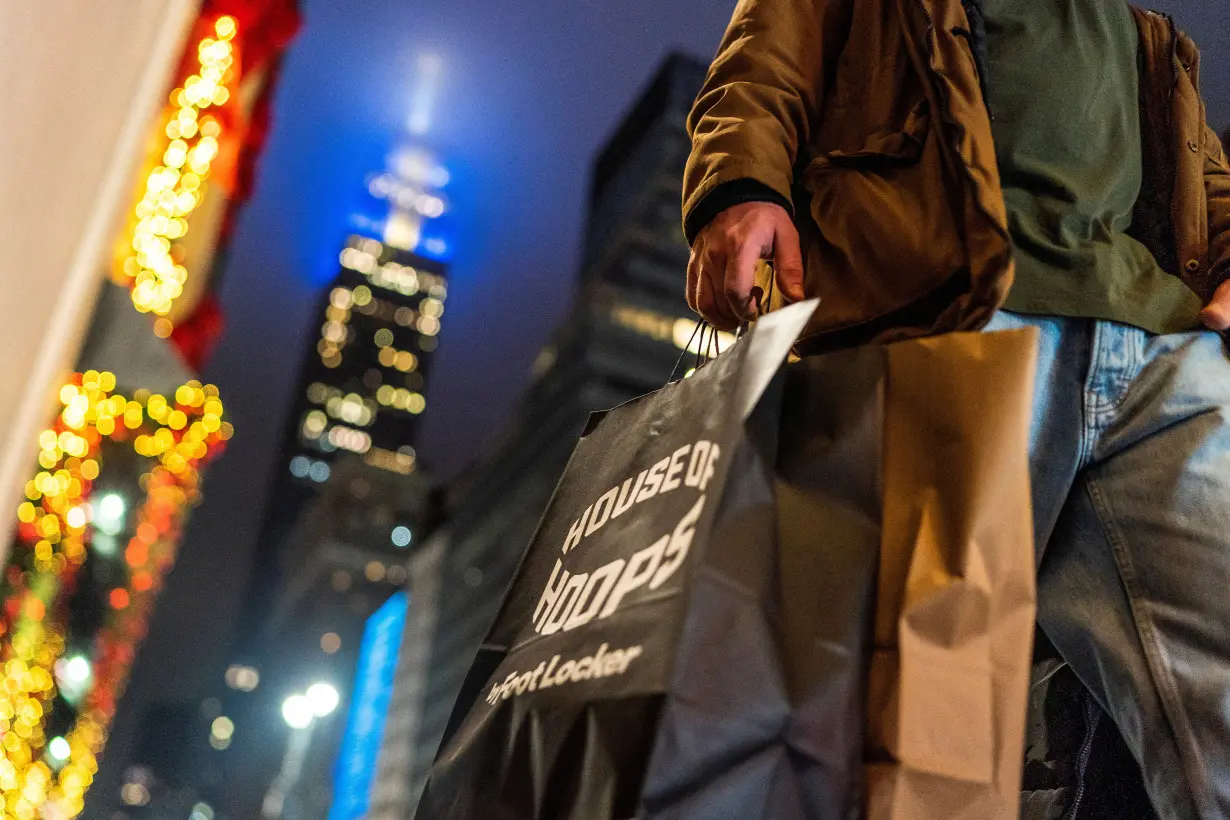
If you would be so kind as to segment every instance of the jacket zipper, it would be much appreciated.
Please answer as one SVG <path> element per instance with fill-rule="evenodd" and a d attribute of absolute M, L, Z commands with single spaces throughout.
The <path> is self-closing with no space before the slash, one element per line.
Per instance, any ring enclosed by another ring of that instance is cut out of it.
<path fill-rule="evenodd" d="M 978 76 L 979 84 L 987 112 L 992 123 L 996 120 L 990 97 L 988 63 L 986 49 L 986 27 L 985 18 L 982 8 L 982 0 L 961 0 L 969 22 L 969 29 L 957 26 L 952 29 L 952 33 L 966 40 L 971 52 Z"/>
<path fill-rule="evenodd" d="M 1091 759 L 1096 732 L 1101 716 L 1100 708 L 1094 699 L 1086 693 L 1085 700 L 1086 733 L 1076 761 L 1076 772 L 1078 779 L 1076 790 L 1072 803 L 1064 816 L 1064 820 L 1077 820 L 1080 808 L 1087 789 L 1087 775 L 1088 765 Z"/>
<path fill-rule="evenodd" d="M 927 24 L 926 41 L 927 72 L 941 104 L 941 120 L 950 129 L 960 128 L 952 116 L 942 78 L 934 68 L 935 49 L 933 41 L 936 30 L 934 15 L 927 4 L 928 0 L 912 0 L 923 14 Z M 954 140 L 952 147 L 957 155 L 962 172 L 969 186 L 976 208 L 991 224 L 994 231 L 1010 247 L 1011 241 L 1008 232 L 983 206 L 978 195 L 978 184 L 962 154 L 959 140 Z"/>

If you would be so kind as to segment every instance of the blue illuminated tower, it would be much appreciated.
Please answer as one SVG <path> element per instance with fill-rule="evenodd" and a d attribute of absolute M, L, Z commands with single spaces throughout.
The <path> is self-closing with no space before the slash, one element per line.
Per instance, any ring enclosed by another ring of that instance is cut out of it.
<path fill-rule="evenodd" d="M 336 459 L 351 453 L 373 469 L 411 476 L 420 470 L 415 449 L 421 415 L 427 408 L 426 388 L 447 299 L 449 205 L 445 192 L 450 174 L 424 142 L 440 64 L 437 57 L 422 58 L 415 98 L 405 133 L 389 155 L 385 168 L 369 176 L 362 201 L 351 217 L 351 233 L 338 253 L 338 273 L 322 294 L 292 405 L 265 529 L 265 542 L 283 542 L 334 472 Z M 396 525 L 414 531 L 423 511 L 403 511 Z"/>
<path fill-rule="evenodd" d="M 690 251 L 680 229 L 680 181 L 690 144 L 685 128 L 686 115 L 705 76 L 706 64 L 679 54 L 666 60 L 597 158 L 591 179 L 589 210 L 579 279 L 583 286 L 571 312 L 535 365 L 534 380 L 496 448 L 451 486 L 448 515 L 409 558 L 411 604 L 382 747 L 365 820 L 397 820 L 412 816 L 430 766 L 478 646 L 494 618 L 512 576 L 591 411 L 612 407 L 663 385 L 693 338 L 695 320 L 684 300 L 684 275 Z"/>
<path fill-rule="evenodd" d="M 405 557 L 433 515 L 435 493 L 415 450 L 421 416 L 429 405 L 428 382 L 448 297 L 448 174 L 424 139 L 439 62 L 428 57 L 420 62 L 420 80 L 408 126 L 389 154 L 385 167 L 370 175 L 337 254 L 337 273 L 322 293 L 303 348 L 303 360 L 274 475 L 252 582 L 230 659 L 237 679 L 260 680 L 257 689 L 221 691 L 224 708 L 237 725 L 258 725 L 264 716 L 278 714 L 279 698 L 316 680 L 327 680 L 347 697 L 366 620 L 406 580 Z M 253 816 L 267 793 L 278 764 L 265 737 L 238 741 L 228 753 L 226 805 L 231 816 Z M 329 761 L 336 750 L 344 720 L 341 714 L 318 726 L 298 784 L 280 783 L 277 798 L 312 816 L 321 816 L 329 803 Z"/>

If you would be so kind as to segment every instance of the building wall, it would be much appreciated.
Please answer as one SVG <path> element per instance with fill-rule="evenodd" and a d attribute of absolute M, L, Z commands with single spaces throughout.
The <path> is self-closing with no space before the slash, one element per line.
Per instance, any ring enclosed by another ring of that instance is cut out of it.
<path fill-rule="evenodd" d="M 478 646 L 489 629 L 521 559 L 591 411 L 612 407 L 664 385 L 681 353 L 676 331 L 692 327 L 682 291 L 688 250 L 680 232 L 680 180 L 688 145 L 683 118 L 704 75 L 703 65 L 678 56 L 665 63 L 595 165 L 580 293 L 571 313 L 542 357 L 515 419 L 487 459 L 452 488 L 446 529 L 436 537 L 439 549 L 423 557 L 411 576 L 411 604 L 404 650 L 410 647 L 399 669 L 373 794 L 373 818 L 411 817 Z"/>
<path fill-rule="evenodd" d="M 122 3 L 82 3 L 75 0 L 0 3 L 0 86 L 5 90 L 0 103 L 0 219 L 0 279 L 3 289 L 0 310 L 5 345 L 0 353 L 0 432 L 0 509 L 14 509 L 37 452 L 36 435 L 50 417 L 60 380 L 74 365 L 124 207 L 128 206 L 150 123 L 159 109 L 196 9 L 195 0 L 132 0 Z M 13 518 L 6 516 L 0 528 L 0 566 L 6 561 Z"/>
<path fill-rule="evenodd" d="M 432 537 L 408 562 L 408 586 L 411 590 L 411 607 L 417 616 L 408 618 L 398 656 L 397 683 L 390 702 L 385 728 L 385 741 L 381 746 L 370 804 L 366 820 L 403 820 L 411 815 L 421 792 L 422 761 L 426 755 L 434 754 L 434 748 L 424 753 L 424 742 L 406 743 L 398 740 L 423 737 L 420 727 L 423 716 L 420 706 L 424 699 L 431 659 L 432 638 L 437 628 L 437 617 L 439 613 L 444 552 L 448 543 L 448 531 L 443 531 Z"/>

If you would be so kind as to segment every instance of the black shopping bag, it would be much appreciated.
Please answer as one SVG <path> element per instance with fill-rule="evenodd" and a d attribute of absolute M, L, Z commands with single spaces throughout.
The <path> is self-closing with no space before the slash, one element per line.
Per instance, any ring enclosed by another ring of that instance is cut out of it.
<path fill-rule="evenodd" d="M 809 302 L 769 314 L 740 342 L 690 379 L 594 418 L 575 451 L 487 640 L 480 650 L 419 806 L 418 820 L 738 819 L 1006 820 L 1016 818 L 1034 608 L 1033 550 L 1026 451 L 1036 338 L 1032 333 L 958 334 L 816 357 L 783 368 L 783 359 L 815 305 Z"/>
<path fill-rule="evenodd" d="M 774 471 L 781 416 L 782 366 L 789 349 L 815 306 L 811 302 L 771 314 L 727 352 L 684 381 L 594 418 L 577 447 L 467 683 L 475 697 L 456 706 L 463 719 L 441 748 L 417 815 L 421 819 L 694 817 L 698 818 L 842 818 L 856 816 L 861 771 L 862 684 L 877 545 L 874 460 L 854 449 L 823 464 L 840 476 L 841 498 L 824 510 L 825 491 L 778 489 Z M 844 422 L 868 427 L 855 401 L 846 401 Z"/>

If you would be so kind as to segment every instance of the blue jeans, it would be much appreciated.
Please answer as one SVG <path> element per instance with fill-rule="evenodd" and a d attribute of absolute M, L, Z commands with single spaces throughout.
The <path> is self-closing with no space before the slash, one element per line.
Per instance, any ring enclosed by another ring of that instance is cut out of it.
<path fill-rule="evenodd" d="M 999 313 L 988 329 L 1034 326 L 1040 331 L 1039 367 L 1031 443 L 1032 486 L 1039 569 L 1038 624 L 1119 729 L 1142 769 L 1149 797 L 1162 818 L 1230 818 L 1230 362 L 1223 339 L 1208 331 L 1156 337 L 1136 328 L 1105 321 Z"/>

